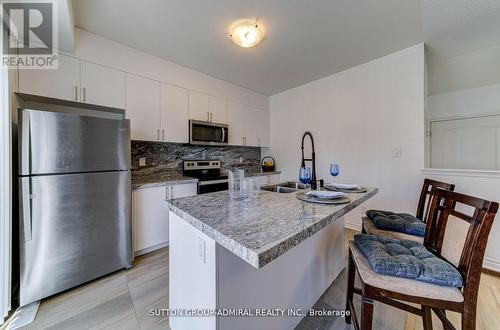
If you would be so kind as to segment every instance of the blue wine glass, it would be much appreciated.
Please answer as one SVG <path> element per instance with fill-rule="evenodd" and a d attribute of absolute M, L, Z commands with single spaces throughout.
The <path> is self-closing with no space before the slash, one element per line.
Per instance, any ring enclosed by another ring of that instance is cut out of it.
<path fill-rule="evenodd" d="M 299 178 L 300 182 L 304 184 L 308 184 L 310 183 L 312 178 L 311 169 L 310 167 L 301 167 L 299 173 Z"/>
<path fill-rule="evenodd" d="M 339 170 L 339 165 L 334 163 L 330 165 L 330 173 L 333 177 L 333 181 L 335 184 L 335 177 L 339 175 L 340 171 Z"/>

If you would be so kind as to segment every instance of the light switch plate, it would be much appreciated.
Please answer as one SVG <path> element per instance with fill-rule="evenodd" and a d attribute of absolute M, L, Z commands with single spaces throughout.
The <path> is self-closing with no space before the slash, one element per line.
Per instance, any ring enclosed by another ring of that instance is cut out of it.
<path fill-rule="evenodd" d="M 139 159 L 139 165 L 140 167 L 145 166 L 146 166 L 146 158 L 142 157 L 140 158 Z"/>
<path fill-rule="evenodd" d="M 393 154 L 392 154 L 394 158 L 401 158 L 401 156 L 402 152 L 401 147 L 396 147 L 394 148 L 393 149 Z"/>
<path fill-rule="evenodd" d="M 206 245 L 205 241 L 201 238 L 198 238 L 198 254 L 200 261 L 202 261 L 205 265 L 206 261 Z"/>

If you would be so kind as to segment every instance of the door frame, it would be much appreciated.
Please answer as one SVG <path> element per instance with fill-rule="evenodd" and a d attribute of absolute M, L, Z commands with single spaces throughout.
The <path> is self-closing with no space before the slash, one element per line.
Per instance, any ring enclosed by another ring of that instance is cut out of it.
<path fill-rule="evenodd" d="M 12 252 L 12 120 L 10 87 L 9 83 L 13 74 L 12 70 L 6 69 L 0 69 L 0 98 L 1 102 L 0 107 L 0 182 L 7 183 L 0 186 L 0 325 L 3 324 L 11 308 L 11 276 L 12 262 L 11 258 Z"/>

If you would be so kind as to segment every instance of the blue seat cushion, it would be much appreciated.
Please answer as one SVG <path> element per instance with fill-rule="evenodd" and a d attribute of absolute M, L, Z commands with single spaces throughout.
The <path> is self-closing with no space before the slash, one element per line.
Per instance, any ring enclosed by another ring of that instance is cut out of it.
<path fill-rule="evenodd" d="M 382 236 L 362 234 L 354 235 L 354 240 L 356 244 L 368 260 L 373 270 L 377 273 L 399 277 L 408 278 L 443 286 L 456 287 L 462 287 L 463 284 L 462 277 L 458 270 L 452 265 L 428 251 L 423 245 L 415 241 L 395 239 Z"/>
<path fill-rule="evenodd" d="M 366 214 L 374 223 L 377 228 L 390 231 L 402 232 L 403 233 L 423 237 L 425 234 L 425 223 L 419 219 L 409 214 L 403 213 L 394 213 L 389 211 L 377 210 L 368 210 Z"/>

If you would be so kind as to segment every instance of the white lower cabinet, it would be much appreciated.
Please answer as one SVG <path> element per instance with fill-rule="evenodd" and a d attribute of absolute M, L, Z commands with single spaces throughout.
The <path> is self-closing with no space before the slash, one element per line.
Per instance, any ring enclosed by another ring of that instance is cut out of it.
<path fill-rule="evenodd" d="M 193 196 L 197 195 L 197 183 L 188 183 L 175 185 L 145 188 L 134 190 L 132 195 L 133 201 L 133 246 L 135 256 L 147 253 L 168 245 L 169 230 L 168 226 L 169 220 L 169 209 L 166 200 L 184 197 Z"/>
<path fill-rule="evenodd" d="M 280 174 L 269 174 L 271 175 L 266 175 L 260 176 L 260 182 L 261 186 L 277 184 L 280 182 Z"/>

